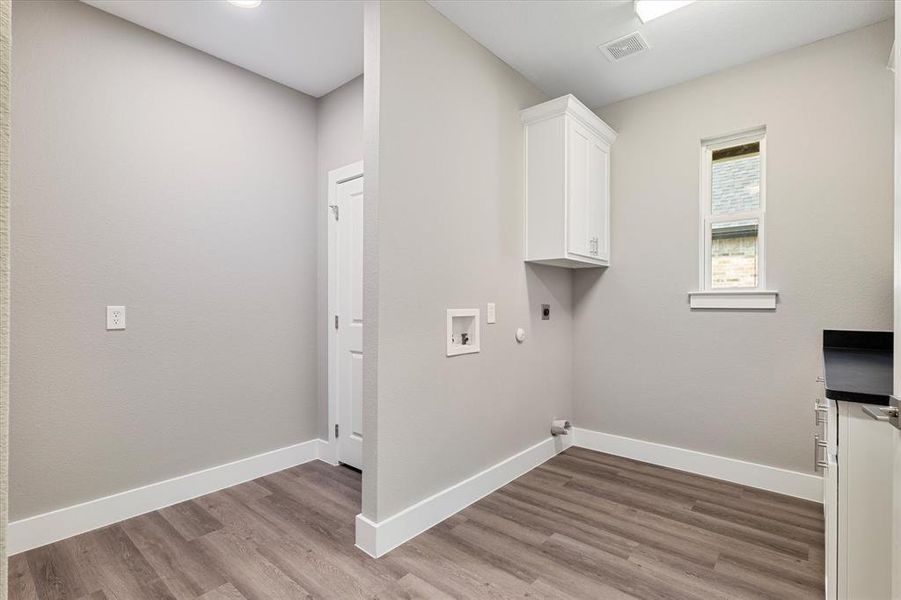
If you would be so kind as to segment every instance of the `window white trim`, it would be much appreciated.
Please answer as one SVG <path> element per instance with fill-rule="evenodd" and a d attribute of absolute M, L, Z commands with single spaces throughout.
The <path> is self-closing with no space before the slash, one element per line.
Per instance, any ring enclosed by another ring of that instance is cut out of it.
<path fill-rule="evenodd" d="M 691 309 L 764 310 L 775 310 L 778 292 L 771 290 L 732 290 L 699 291 L 689 293 L 689 304 Z"/>
<path fill-rule="evenodd" d="M 690 308 L 755 308 L 774 309 L 776 292 L 766 290 L 766 247 L 765 224 L 766 200 L 766 127 L 762 126 L 722 136 L 701 140 L 700 152 L 699 237 L 699 278 L 698 291 L 690 293 Z M 757 210 L 738 213 L 712 214 L 711 171 L 713 154 L 716 150 L 759 141 L 760 147 L 760 204 Z M 712 288 L 711 264 L 712 227 L 715 223 L 735 220 L 756 220 L 758 224 L 757 286 L 752 288 Z"/>

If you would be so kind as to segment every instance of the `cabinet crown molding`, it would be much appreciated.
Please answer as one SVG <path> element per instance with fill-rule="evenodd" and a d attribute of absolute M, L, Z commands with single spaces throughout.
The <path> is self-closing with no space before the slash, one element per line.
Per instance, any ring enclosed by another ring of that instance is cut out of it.
<path fill-rule="evenodd" d="M 528 125 L 565 114 L 576 120 L 589 129 L 596 135 L 609 145 L 613 145 L 618 133 L 608 125 L 575 97 L 571 93 L 520 111 L 522 123 Z"/>

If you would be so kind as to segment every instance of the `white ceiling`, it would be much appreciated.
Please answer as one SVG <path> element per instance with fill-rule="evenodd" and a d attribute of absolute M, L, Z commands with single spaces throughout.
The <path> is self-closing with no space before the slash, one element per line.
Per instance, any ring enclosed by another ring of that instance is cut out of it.
<path fill-rule="evenodd" d="M 308 0 L 298 1 L 266 0 L 256 9 L 243 9 L 230 5 L 224 0 L 82 0 L 91 5 L 207 53 L 315 97 L 320 97 L 363 72 L 363 24 L 362 3 L 357 0 L 330 1 L 326 0 Z"/>
<path fill-rule="evenodd" d="M 632 0 L 428 0 L 444 15 L 551 96 L 573 93 L 589 106 L 596 107 L 674 84 L 880 21 L 893 15 L 892 0 L 702 0 L 643 25 L 634 14 Z M 91 5 L 315 97 L 320 97 L 363 72 L 362 4 L 360 0 L 266 0 L 256 9 L 241 9 L 221 0 L 82 0 Z M 652 50 L 616 63 L 609 62 L 596 46 L 636 30 L 641 31 Z"/>
<path fill-rule="evenodd" d="M 893 2 L 886 0 L 702 0 L 643 25 L 634 14 L 632 0 L 580 1 L 512 0 L 429 0 L 430 4 L 550 96 L 573 93 L 590 107 L 597 107 L 694 78 L 886 19 L 893 14 Z M 650 51 L 611 64 L 596 46 L 637 30 L 642 33 L 651 46 Z"/>

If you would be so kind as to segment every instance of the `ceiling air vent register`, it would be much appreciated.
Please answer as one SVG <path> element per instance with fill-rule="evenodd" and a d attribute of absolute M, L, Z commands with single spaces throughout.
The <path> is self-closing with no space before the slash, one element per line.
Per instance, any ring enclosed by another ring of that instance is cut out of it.
<path fill-rule="evenodd" d="M 651 47 L 642 35 L 637 31 L 611 41 L 601 44 L 599 48 L 605 56 L 612 62 L 616 62 L 646 51 Z"/>

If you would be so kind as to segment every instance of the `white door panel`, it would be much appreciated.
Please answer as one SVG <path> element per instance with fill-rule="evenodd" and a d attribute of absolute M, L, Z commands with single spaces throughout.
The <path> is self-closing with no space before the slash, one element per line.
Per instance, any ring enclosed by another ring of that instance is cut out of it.
<path fill-rule="evenodd" d="M 589 234 L 589 252 L 593 258 L 609 259 L 607 232 L 607 198 L 609 187 L 608 181 L 609 165 L 609 152 L 596 141 L 592 141 L 589 156 Z"/>
<path fill-rule="evenodd" d="M 568 151 L 567 156 L 567 241 L 567 249 L 569 253 L 597 260 L 607 258 L 607 240 L 606 231 L 608 184 L 608 151 L 590 132 L 577 122 L 569 120 L 567 134 Z"/>
<path fill-rule="evenodd" d="M 591 237 L 591 199 L 590 178 L 591 138 L 587 131 L 577 123 L 569 119 L 567 134 L 568 151 L 567 156 L 568 183 L 567 204 L 567 248 L 570 253 L 590 257 Z"/>
<path fill-rule="evenodd" d="M 339 436 L 338 441 L 338 461 L 362 469 L 362 333 L 363 323 L 362 300 L 363 196 L 363 177 L 338 184 L 338 275 L 337 279 L 338 315 L 338 373 L 337 380 Z"/>

